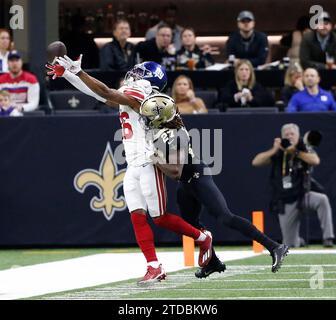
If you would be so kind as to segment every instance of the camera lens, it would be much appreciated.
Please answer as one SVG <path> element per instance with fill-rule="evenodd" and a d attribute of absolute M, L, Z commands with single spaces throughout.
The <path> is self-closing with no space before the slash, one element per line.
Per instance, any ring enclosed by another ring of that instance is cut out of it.
<path fill-rule="evenodd" d="M 289 140 L 284 138 L 284 139 L 281 140 L 281 146 L 285 149 L 287 149 L 291 144 Z"/>

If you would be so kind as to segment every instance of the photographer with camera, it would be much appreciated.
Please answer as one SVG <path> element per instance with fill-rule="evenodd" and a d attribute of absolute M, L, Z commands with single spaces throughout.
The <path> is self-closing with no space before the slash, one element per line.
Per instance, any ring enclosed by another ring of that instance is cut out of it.
<path fill-rule="evenodd" d="M 328 197 L 322 193 L 322 188 L 310 177 L 312 168 L 320 164 L 320 158 L 312 147 L 318 145 L 321 139 L 321 135 L 315 131 L 308 132 L 303 139 L 300 139 L 299 127 L 296 124 L 290 123 L 284 125 L 281 130 L 282 139 L 278 138 L 274 138 L 274 143 L 272 148 L 264 152 L 257 154 L 251 164 L 256 167 L 271 164 L 272 166 L 270 179 L 272 187 L 272 192 L 271 211 L 278 214 L 283 239 L 283 243 L 291 247 L 298 247 L 302 244 L 299 234 L 301 216 L 306 209 L 317 211 L 318 216 L 323 234 L 323 246 L 332 248 L 334 235 L 332 217 L 332 212 Z"/>

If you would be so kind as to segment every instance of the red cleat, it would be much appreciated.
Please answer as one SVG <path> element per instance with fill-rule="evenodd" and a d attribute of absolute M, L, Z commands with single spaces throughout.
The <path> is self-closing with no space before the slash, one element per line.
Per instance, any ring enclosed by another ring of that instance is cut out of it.
<path fill-rule="evenodd" d="M 206 235 L 206 239 L 203 241 L 196 241 L 200 248 L 198 263 L 200 267 L 203 267 L 207 265 L 211 259 L 212 255 L 212 236 L 211 232 L 207 231 L 202 232 Z"/>
<path fill-rule="evenodd" d="M 142 279 L 137 282 L 139 286 L 140 285 L 145 285 L 160 281 L 165 279 L 167 275 L 166 274 L 162 266 L 162 264 L 160 264 L 158 268 L 153 268 L 155 267 L 149 266 L 147 267 L 147 271 L 145 275 Z"/>

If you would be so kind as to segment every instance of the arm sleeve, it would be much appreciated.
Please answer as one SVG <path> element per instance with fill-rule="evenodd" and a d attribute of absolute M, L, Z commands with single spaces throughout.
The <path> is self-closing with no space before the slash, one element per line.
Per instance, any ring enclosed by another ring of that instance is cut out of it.
<path fill-rule="evenodd" d="M 31 85 L 28 90 L 27 103 L 22 104 L 22 107 L 24 112 L 28 112 L 36 110 L 38 108 L 40 95 L 40 87 L 38 82 Z"/>
<path fill-rule="evenodd" d="M 99 101 L 106 103 L 107 100 L 103 98 L 95 93 L 88 87 L 86 85 L 79 77 L 66 70 L 63 75 L 64 78 L 69 82 L 76 88 L 80 91 L 88 95 L 93 97 Z"/>
<path fill-rule="evenodd" d="M 233 88 L 229 83 L 228 85 L 220 90 L 220 101 L 222 104 L 223 110 L 221 111 L 225 111 L 227 107 L 228 108 L 239 107 L 242 105 L 234 100 L 234 95 L 239 91 L 238 89 L 235 93 L 233 89 Z"/>
<path fill-rule="evenodd" d="M 258 50 L 257 57 L 255 58 L 249 58 L 250 61 L 254 67 L 265 64 L 269 50 L 268 45 L 268 40 L 266 35 L 262 35 L 260 40 Z"/>

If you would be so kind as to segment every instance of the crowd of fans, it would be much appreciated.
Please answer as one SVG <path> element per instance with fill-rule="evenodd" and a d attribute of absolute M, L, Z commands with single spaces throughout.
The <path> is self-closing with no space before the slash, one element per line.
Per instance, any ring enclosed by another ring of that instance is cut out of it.
<path fill-rule="evenodd" d="M 328 12 L 323 12 L 322 21 L 315 30 L 311 30 L 308 16 L 299 17 L 296 30 L 282 37 L 280 44 L 288 49 L 287 55 L 289 59 L 284 81 L 279 97 L 256 81 L 255 70 L 264 67 L 270 55 L 268 39 L 265 33 L 255 30 L 256 21 L 253 13 L 249 11 L 241 11 L 237 18 L 237 30 L 230 34 L 225 47 L 225 63 L 230 63 L 234 74 L 232 80 L 218 88 L 218 100 L 214 105 L 222 111 L 232 108 L 275 106 L 280 101 L 287 112 L 310 111 L 323 111 L 336 110 L 336 105 L 333 95 L 319 87 L 319 69 L 336 69 L 336 29 L 333 29 L 332 19 Z M 144 61 L 154 61 L 163 65 L 168 71 L 183 70 L 204 70 L 216 63 L 210 45 L 197 46 L 195 30 L 191 27 L 182 27 L 176 23 L 176 7 L 168 7 L 162 20 L 146 31 L 144 41 L 134 44 L 129 41 L 131 34 L 131 27 L 129 22 L 123 18 L 116 21 L 111 31 L 113 40 L 99 49 L 91 36 L 85 32 L 85 18 L 78 16 L 73 17 L 71 32 L 62 34 L 61 40 L 66 44 L 69 56 L 76 57 L 83 53 L 83 68 L 88 69 L 99 69 L 103 71 L 127 71 L 135 64 Z M 0 29 L 0 82 L 0 90 L 9 92 L 12 106 L 20 113 L 37 110 L 39 102 L 39 83 L 34 75 L 22 69 L 22 58 L 20 53 L 14 50 L 9 30 Z M 172 89 L 172 93 L 182 113 L 198 113 L 207 112 L 207 107 L 202 99 L 198 97 L 190 78 L 183 76 L 176 79 Z"/>
<path fill-rule="evenodd" d="M 237 17 L 237 30 L 229 35 L 224 51 L 225 61 L 233 72 L 233 76 L 231 80 L 218 86 L 218 96 L 215 107 L 223 112 L 230 108 L 243 108 L 274 107 L 281 102 L 286 112 L 315 112 L 336 111 L 336 103 L 333 94 L 320 87 L 321 80 L 319 71 L 325 69 L 336 69 L 336 28 L 333 28 L 332 19 L 328 12 L 323 12 L 322 21 L 315 30 L 311 30 L 308 16 L 299 17 L 295 31 L 283 36 L 280 44 L 287 49 L 288 65 L 283 65 L 286 70 L 278 101 L 272 92 L 257 81 L 255 69 L 264 69 L 270 56 L 268 39 L 266 34 L 255 29 L 256 23 L 253 12 L 243 10 Z M 74 15 L 69 32 L 63 33 L 60 40 L 65 43 L 69 57 L 78 57 L 83 54 L 82 65 L 84 69 L 99 69 L 103 71 L 116 71 L 127 72 L 136 64 L 145 61 L 154 61 L 162 65 L 169 71 L 184 71 L 205 70 L 216 63 L 210 45 L 198 46 L 196 39 L 196 31 L 191 27 L 178 25 L 176 19 L 176 8 L 168 7 L 164 18 L 146 31 L 144 41 L 134 44 L 129 41 L 131 34 L 131 25 L 126 19 L 118 19 L 111 28 L 112 40 L 99 49 L 91 36 L 85 30 L 85 18 L 78 15 Z M 292 146 L 282 147 L 280 138 L 276 138 L 272 148 L 257 155 L 252 162 L 255 167 L 272 163 L 272 175 L 277 193 L 272 200 L 283 207 L 278 207 L 279 219 L 284 243 L 292 247 L 302 246 L 302 240 L 299 236 L 299 217 L 301 213 L 297 206 L 306 196 L 299 187 L 297 181 L 301 181 L 307 172 L 308 165 L 319 165 L 319 158 L 313 151 L 303 148 L 299 141 L 299 127 L 294 124 L 286 124 L 282 129 L 282 138 L 290 142 Z M 39 108 L 40 85 L 35 75 L 23 69 L 22 55 L 14 47 L 9 29 L 0 29 L 0 116 L 20 116 Z M 207 105 L 203 99 L 198 96 L 191 77 L 181 74 L 175 80 L 169 93 L 174 99 L 181 114 L 205 114 L 214 106 Z M 327 196 L 319 193 L 309 191 L 310 197 L 308 207 L 317 210 L 323 232 L 324 247 L 332 247 L 334 237 L 331 208 Z M 295 173 L 292 182 L 291 171 Z M 291 160 L 286 159 L 289 153 Z"/>

